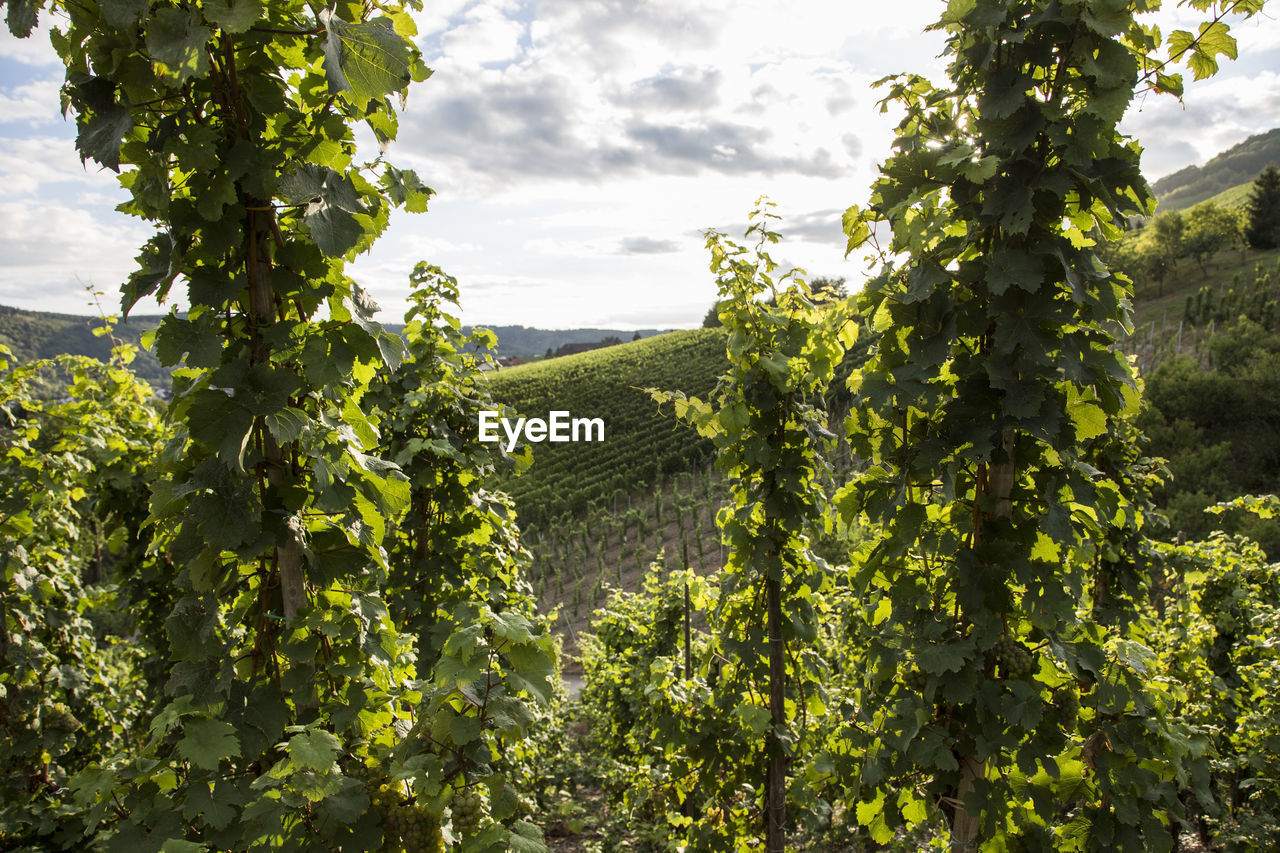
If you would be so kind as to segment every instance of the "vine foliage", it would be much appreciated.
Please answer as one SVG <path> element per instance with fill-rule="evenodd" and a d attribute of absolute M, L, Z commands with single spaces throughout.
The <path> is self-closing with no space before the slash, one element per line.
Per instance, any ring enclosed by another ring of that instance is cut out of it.
<path fill-rule="evenodd" d="M 69 780 L 85 837 L 112 850 L 282 849 L 425 850 L 456 840 L 468 851 L 540 845 L 531 826 L 517 821 L 518 801 L 481 753 L 521 739 L 535 703 L 547 696 L 551 649 L 518 582 L 518 554 L 509 520 L 493 515 L 491 558 L 457 564 L 452 611 L 429 610 L 408 625 L 403 591 L 427 582 L 394 573 L 407 542 L 394 531 L 416 498 L 405 472 L 382 455 L 393 446 L 369 397 L 370 383 L 416 355 L 372 320 L 376 305 L 343 268 L 387 227 L 393 207 L 424 211 L 431 192 L 414 173 L 387 163 L 382 154 L 397 134 L 396 102 L 429 73 L 413 44 L 415 3 L 338 2 L 321 8 L 304 2 L 92 0 L 73 3 L 9 2 L 8 21 L 16 35 L 27 36 L 43 8 L 52 20 L 51 39 L 67 67 L 62 104 L 76 117 L 80 156 L 115 172 L 131 197 L 119 209 L 157 226 L 122 291 L 122 310 L 185 285 L 188 311 L 166 315 L 151 341 L 162 364 L 176 367 L 167 441 L 150 501 L 151 548 L 173 571 L 156 580 L 172 594 L 164 700 L 131 748 L 112 753 Z M 372 160 L 360 163 L 353 128 L 363 122 L 379 145 Z M 447 499 L 470 507 L 474 489 L 448 492 Z"/>
<path fill-rule="evenodd" d="M 868 209 L 851 208 L 844 217 L 851 252 L 870 240 L 881 222 L 892 235 L 860 304 L 881 336 L 874 357 L 853 380 L 858 396 L 847 425 L 856 453 L 874 463 L 838 500 L 847 518 L 869 517 L 882 531 L 859 576 L 880 603 L 869 615 L 879 632 L 868 653 L 866 696 L 855 726 L 863 758 L 852 772 L 863 793 L 859 812 L 879 840 L 922 817 L 916 796 L 947 817 L 954 849 L 974 849 L 981 842 L 1069 849 L 1167 849 L 1193 757 L 1185 727 L 1170 718 L 1171 696 L 1152 680 L 1142 618 L 1120 619 L 1128 630 L 1108 630 L 1118 617 L 1094 574 L 1095 556 L 1121 529 L 1139 530 L 1144 508 L 1123 474 L 1091 465 L 1137 409 L 1138 395 L 1132 368 L 1113 348 L 1113 332 L 1130 328 L 1130 283 L 1097 259 L 1098 244 L 1119 235 L 1125 216 L 1151 212 L 1152 196 L 1139 170 L 1139 148 L 1115 130 L 1141 79 L 1164 91 L 1178 91 L 1157 31 L 1134 21 L 1146 3 L 954 1 L 936 26 L 948 33 L 949 83 L 940 88 L 915 75 L 893 79 L 886 100 L 906 110 Z M 1201 77 L 1225 46 L 1222 16 L 1232 4 L 1193 3 L 1216 14 L 1197 37 L 1174 32 L 1168 44 Z"/>

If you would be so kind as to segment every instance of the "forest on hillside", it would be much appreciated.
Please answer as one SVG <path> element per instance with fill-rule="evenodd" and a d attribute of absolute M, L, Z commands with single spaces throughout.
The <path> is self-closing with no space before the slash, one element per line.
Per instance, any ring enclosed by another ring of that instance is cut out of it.
<path fill-rule="evenodd" d="M 743 236 L 705 233 L 721 328 L 627 347 L 724 346 L 714 387 L 643 387 L 655 412 L 698 440 L 651 436 L 647 458 L 616 458 L 629 474 L 665 468 L 678 442 L 713 455 L 722 492 L 712 566 L 666 551 L 610 594 L 576 642 L 583 671 L 580 695 L 568 697 L 556 621 L 530 587 L 529 529 L 500 485 L 531 458 L 476 439 L 479 414 L 502 407 L 481 367 L 496 338 L 458 322 L 459 281 L 425 260 L 406 272 L 412 294 L 402 333 L 387 330 L 346 266 L 385 231 L 393 208 L 425 213 L 434 192 L 389 154 L 405 92 L 431 75 L 413 41 L 415 2 L 7 0 L 6 24 L 21 39 L 51 13 L 80 155 L 118 174 L 130 197 L 119 210 L 156 225 L 120 295 L 125 317 L 143 299 L 184 287 L 190 309 L 161 317 L 149 345 L 173 384 L 163 404 L 129 368 L 133 346 L 108 356 L 22 359 L 0 346 L 0 658 L 0 850 L 9 851 L 644 851 L 1265 851 L 1280 844 L 1280 572 L 1253 534 L 1280 515 L 1280 496 L 1205 492 L 1204 508 L 1232 524 L 1171 532 L 1158 504 L 1169 479 L 1151 444 L 1196 441 L 1206 480 L 1236 460 L 1235 446 L 1272 442 L 1277 310 L 1272 266 L 1177 305 L 1189 345 L 1127 353 L 1117 339 L 1136 333 L 1126 229 L 1156 211 L 1136 146 L 1116 129 L 1136 92 L 1174 98 L 1238 51 L 1230 26 L 1263 10 L 1261 0 L 1193 1 L 1201 26 L 1161 33 L 1126 0 L 951 0 L 941 12 L 946 79 L 894 75 L 879 90 L 902 118 L 867 199 L 843 214 L 847 246 L 873 273 L 860 293 L 838 296 L 775 260 L 785 227 L 766 198 L 756 203 Z M 1258 177 L 1240 252 L 1264 250 L 1274 172 Z M 1167 285 L 1214 261 L 1164 239 Z M 536 366 L 539 383 L 603 356 L 591 353 Z M 693 482 L 653 507 L 687 520 Z M 362 163 L 356 128 L 382 144 Z M 1266 470 L 1227 485 L 1274 483 Z M 1142 414 L 1145 391 L 1167 420 Z"/>

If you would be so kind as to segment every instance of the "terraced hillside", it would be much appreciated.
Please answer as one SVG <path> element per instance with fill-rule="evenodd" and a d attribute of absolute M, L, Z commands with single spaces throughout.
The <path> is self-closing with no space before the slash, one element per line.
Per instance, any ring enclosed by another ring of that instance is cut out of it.
<path fill-rule="evenodd" d="M 660 409 L 643 389 L 649 386 L 704 397 L 711 393 L 726 366 L 724 332 L 716 328 L 681 331 L 577 355 L 505 369 L 492 376 L 493 397 L 523 416 L 546 418 L 554 410 L 568 411 L 573 417 L 601 418 L 606 426 L 604 442 L 536 443 L 533 466 L 523 475 L 507 477 L 501 484 L 514 498 L 524 520 L 544 524 L 566 512 L 583 510 L 592 501 L 603 501 L 679 471 L 687 471 L 711 452 L 710 443 Z"/>

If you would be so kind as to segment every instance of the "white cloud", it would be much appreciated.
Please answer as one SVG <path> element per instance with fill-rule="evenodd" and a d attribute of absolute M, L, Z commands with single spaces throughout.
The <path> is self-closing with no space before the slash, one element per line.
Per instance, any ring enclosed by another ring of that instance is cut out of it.
<path fill-rule="evenodd" d="M 1189 86 L 1181 102 L 1171 96 L 1147 95 L 1137 99 L 1121 125 L 1123 130 L 1139 139 L 1144 144 L 1143 171 L 1153 180 L 1191 163 L 1199 164 L 1252 135 L 1267 131 L 1280 124 L 1280 75 L 1272 69 L 1248 76 L 1224 71 L 1218 76 Z"/>
<path fill-rule="evenodd" d="M 438 1 L 425 4 L 423 10 L 415 14 L 414 17 L 419 29 L 419 43 L 423 42 L 429 37 L 445 30 L 449 27 L 451 21 L 458 16 L 473 0 L 436 0 Z"/>
<path fill-rule="evenodd" d="M 62 76 L 47 77 L 13 86 L 0 88 L 0 122 L 9 123 L 43 124 L 54 120 L 57 114 L 49 106 L 59 104 L 59 93 L 62 82 Z"/>
<path fill-rule="evenodd" d="M 892 139 L 893 116 L 880 116 L 872 80 L 897 71 L 914 71 L 941 81 L 943 34 L 921 32 L 943 9 L 938 0 L 897 0 L 889 6 L 826 0 L 439 0 L 417 15 L 420 43 L 437 74 L 413 90 L 390 156 L 439 191 L 427 216 L 396 215 L 385 237 L 350 269 L 384 307 L 383 319 L 399 320 L 413 263 L 424 258 L 460 278 L 467 321 L 554 326 L 672 326 L 698 324 L 716 294 L 700 232 L 714 226 L 739 239 L 755 197 L 765 193 L 777 201 L 785 241 L 774 256 L 819 275 L 862 277 L 861 263 L 845 261 L 839 215 L 848 204 L 862 202 Z M 1 254 L 0 301 L 33 306 L 83 304 L 76 275 L 109 289 L 125 276 L 150 227 L 110 210 L 124 197 L 112 174 L 82 167 L 71 143 L 75 128 L 58 117 L 56 59 L 46 39 L 22 43 L 0 35 L 0 109 L 5 137 L 0 142 Z M 1144 161 L 1151 177 L 1206 157 L 1280 122 L 1280 26 L 1267 19 L 1236 27 L 1242 57 L 1210 82 L 1188 85 L 1185 110 L 1174 99 L 1150 97 L 1136 104 L 1123 126 L 1148 148 Z M 1168 4 L 1160 25 L 1194 29 L 1195 17 Z M 22 218 L 56 224 L 57 236 L 31 235 Z"/>
<path fill-rule="evenodd" d="M 465 23 L 447 30 L 442 39 L 445 55 L 452 68 L 469 68 L 485 64 L 515 60 L 521 52 L 520 41 L 525 32 L 524 25 L 508 18 L 496 7 L 481 5 L 467 11 Z"/>
<path fill-rule="evenodd" d="M 42 16 L 42 25 L 31 33 L 27 38 L 20 39 L 12 35 L 7 28 L 0 26 L 0 56 L 12 61 L 36 68 L 49 68 L 62 69 L 62 63 L 49 41 L 48 27 L 43 24 L 49 20 L 50 13 L 46 12 Z"/>
<path fill-rule="evenodd" d="M 88 299 L 83 287 L 90 285 L 107 292 L 107 305 L 114 308 L 116 290 L 136 266 L 132 261 L 138 247 L 153 232 L 144 225 L 121 216 L 97 216 L 88 209 L 39 201 L 2 201 L 0 205 L 0 244 L 6 248 L 0 255 L 0 303 L 30 308 L 82 312 Z"/>
<path fill-rule="evenodd" d="M 83 197 L 87 202 L 95 197 L 101 199 L 105 193 L 112 207 L 129 196 L 118 187 L 114 173 L 100 170 L 91 160 L 87 166 L 81 162 L 69 135 L 59 136 L 45 135 L 25 137 L 12 136 L 0 137 L 0 185 L 6 198 L 55 196 L 68 201 Z"/>

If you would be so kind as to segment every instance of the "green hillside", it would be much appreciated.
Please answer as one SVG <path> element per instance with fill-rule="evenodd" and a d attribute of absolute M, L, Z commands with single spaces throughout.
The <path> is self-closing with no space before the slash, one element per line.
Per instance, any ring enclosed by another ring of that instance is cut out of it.
<path fill-rule="evenodd" d="M 685 470 L 710 451 L 710 443 L 666 413 L 659 413 L 656 403 L 640 388 L 651 387 L 707 397 L 726 367 L 724 332 L 716 328 L 679 331 L 610 348 L 502 370 L 491 378 L 494 398 L 524 416 L 546 418 L 552 410 L 568 411 L 573 417 L 602 418 L 606 427 L 604 442 L 542 443 L 534 445 L 534 465 L 523 475 L 506 478 L 503 485 L 513 496 L 524 518 L 545 520 L 636 487 L 642 482 L 653 483 L 662 475 Z"/>
<path fill-rule="evenodd" d="M 1152 188 L 1158 200 L 1160 212 L 1185 209 L 1225 192 L 1237 191 L 1242 185 L 1251 183 L 1267 165 L 1280 165 L 1280 127 L 1254 136 L 1214 157 L 1201 166 L 1188 166 L 1155 182 Z"/>
<path fill-rule="evenodd" d="M 95 335 L 93 329 L 101 327 L 102 321 L 95 317 L 28 311 L 0 305 L 0 343 L 9 348 L 17 360 L 24 363 L 64 354 L 83 355 L 102 360 L 109 358 L 112 343 L 109 337 Z M 123 342 L 139 346 L 139 352 L 131 367 L 134 373 L 159 391 L 169 387 L 169 375 L 154 356 L 140 347 L 140 338 L 143 333 L 156 327 L 161 319 L 157 316 L 136 316 L 116 325 L 113 332 L 114 336 Z"/>
<path fill-rule="evenodd" d="M 1189 297 L 1194 297 L 1201 287 L 1228 288 L 1238 279 L 1252 280 L 1258 265 L 1271 270 L 1280 258 L 1280 250 L 1234 250 L 1219 252 L 1206 265 L 1208 270 L 1203 270 L 1190 258 L 1182 259 L 1175 264 L 1164 281 L 1158 283 L 1135 278 L 1135 297 L 1134 312 L 1135 336 L 1148 334 L 1148 327 L 1154 326 L 1157 334 L 1162 326 L 1171 328 L 1176 327 Z"/>
<path fill-rule="evenodd" d="M 1245 207 L 1255 182 L 1251 179 L 1224 190 L 1205 200 L 1206 202 L 1230 209 L 1237 209 Z"/>

